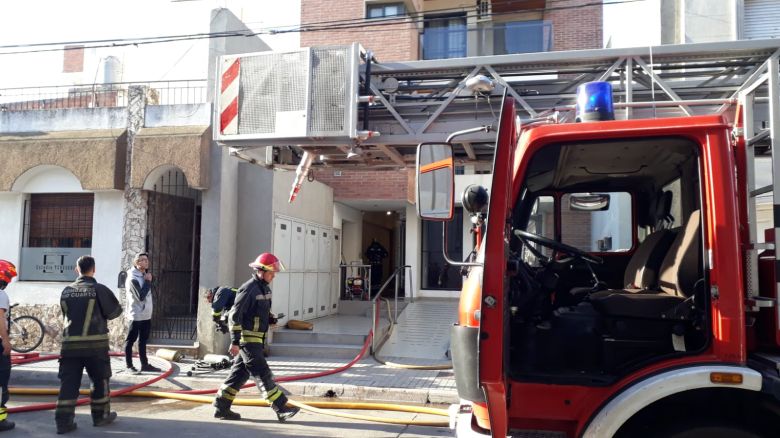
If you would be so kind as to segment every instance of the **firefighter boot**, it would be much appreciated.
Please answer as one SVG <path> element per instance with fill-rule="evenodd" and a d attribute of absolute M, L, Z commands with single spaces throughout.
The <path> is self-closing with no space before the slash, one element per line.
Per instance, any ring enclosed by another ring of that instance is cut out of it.
<path fill-rule="evenodd" d="M 297 407 L 286 407 L 288 406 L 277 407 L 276 405 L 272 405 L 273 410 L 276 412 L 278 421 L 280 422 L 284 422 L 288 419 L 296 415 L 301 409 Z"/>
<path fill-rule="evenodd" d="M 74 421 L 70 423 L 64 424 L 57 424 L 57 434 L 65 434 L 73 431 L 77 429 L 77 425 Z"/>
<path fill-rule="evenodd" d="M 216 409 L 214 413 L 214 417 L 220 419 L 236 421 L 241 419 L 241 415 L 239 413 L 235 412 L 230 409 L 230 404 L 227 400 L 220 398 L 216 398 L 212 404 Z"/>
<path fill-rule="evenodd" d="M 98 427 L 105 426 L 115 421 L 117 417 L 117 413 L 112 411 L 107 415 L 101 418 L 93 419 L 93 426 Z"/>
<path fill-rule="evenodd" d="M 12 421 L 7 420 L 4 420 L 0 421 L 0 431 L 5 431 L 9 430 L 14 429 L 15 425 L 16 424 Z"/>

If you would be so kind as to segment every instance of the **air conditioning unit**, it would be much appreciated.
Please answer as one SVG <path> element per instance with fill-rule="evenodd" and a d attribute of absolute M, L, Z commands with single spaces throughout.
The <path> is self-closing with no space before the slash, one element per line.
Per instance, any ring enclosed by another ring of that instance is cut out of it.
<path fill-rule="evenodd" d="M 348 143 L 357 137 L 357 124 L 359 71 L 362 49 L 357 43 L 346 46 L 314 47 L 282 52 L 264 52 L 225 56 L 219 59 L 220 73 L 217 86 L 217 111 L 215 124 L 215 140 L 228 146 L 293 144 L 303 139 L 314 139 Z"/>

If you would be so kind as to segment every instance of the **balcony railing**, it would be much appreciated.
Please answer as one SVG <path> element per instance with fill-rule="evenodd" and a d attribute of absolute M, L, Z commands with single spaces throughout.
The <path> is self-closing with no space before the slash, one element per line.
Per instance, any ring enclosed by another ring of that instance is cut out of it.
<path fill-rule="evenodd" d="M 123 107 L 127 105 L 127 90 L 129 86 L 148 86 L 147 100 L 149 105 L 171 105 L 207 103 L 206 80 L 195 80 L 159 81 L 59 86 L 51 86 L 12 88 L 0 88 L 0 111 L 48 110 L 53 109 L 80 108 L 100 108 Z"/>

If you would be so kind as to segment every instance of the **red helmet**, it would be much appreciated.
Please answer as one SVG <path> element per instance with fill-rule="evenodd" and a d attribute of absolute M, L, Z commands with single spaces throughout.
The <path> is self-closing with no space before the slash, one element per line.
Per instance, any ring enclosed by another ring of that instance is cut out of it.
<path fill-rule="evenodd" d="M 14 264 L 8 261 L 4 260 L 0 260 L 0 282 L 7 284 L 11 282 L 13 278 L 17 276 L 16 268 Z"/>
<path fill-rule="evenodd" d="M 279 272 L 285 270 L 285 268 L 281 261 L 275 256 L 270 253 L 262 253 L 251 263 L 248 265 L 253 268 L 265 271 Z"/>

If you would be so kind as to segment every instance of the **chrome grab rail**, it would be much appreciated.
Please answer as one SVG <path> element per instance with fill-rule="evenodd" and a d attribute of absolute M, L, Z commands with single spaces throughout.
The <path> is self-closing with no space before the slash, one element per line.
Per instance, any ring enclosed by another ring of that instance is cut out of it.
<path fill-rule="evenodd" d="M 375 296 L 371 298 L 372 306 L 372 331 L 374 335 L 371 341 L 371 354 L 374 354 L 378 336 L 377 331 L 378 327 L 379 309 L 380 303 L 379 299 L 383 292 L 392 281 L 394 281 L 394 313 L 390 322 L 392 324 L 397 324 L 398 308 L 399 278 L 401 273 L 408 269 L 409 285 L 408 294 L 411 301 L 413 301 L 413 289 L 412 272 L 410 264 L 398 267 L 394 270 L 392 275 L 384 282 Z"/>

